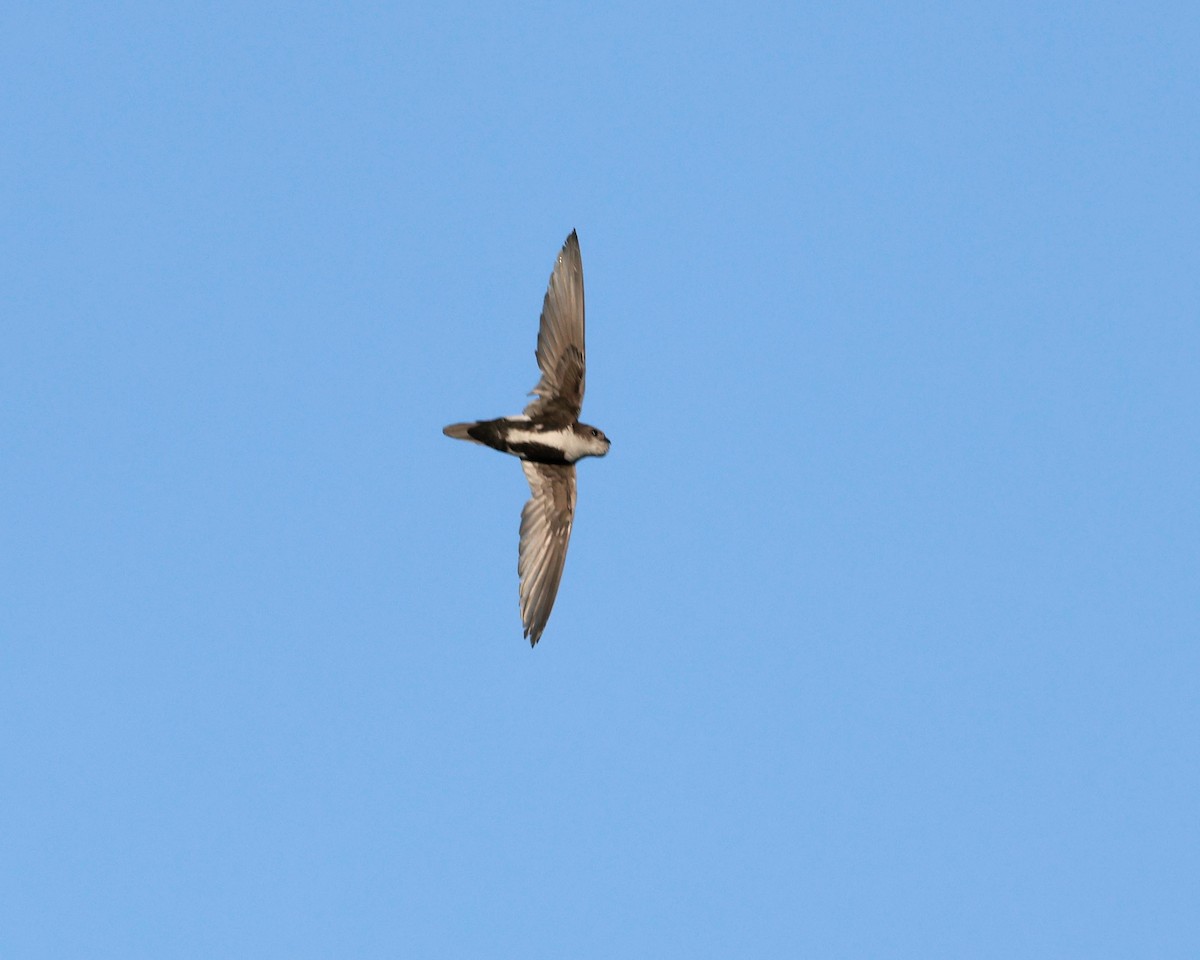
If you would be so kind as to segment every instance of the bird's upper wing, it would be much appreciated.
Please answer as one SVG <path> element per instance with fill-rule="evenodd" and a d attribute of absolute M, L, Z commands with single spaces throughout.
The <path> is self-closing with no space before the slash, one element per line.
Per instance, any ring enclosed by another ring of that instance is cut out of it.
<path fill-rule="evenodd" d="M 563 571 L 573 520 L 576 497 L 575 468 L 522 461 L 522 466 L 532 491 L 532 497 L 523 508 L 520 529 L 519 567 L 521 612 L 525 635 L 536 645 L 549 618 Z"/>
<path fill-rule="evenodd" d="M 563 245 L 550 278 L 541 316 L 536 356 L 542 376 L 532 392 L 538 399 L 526 406 L 525 413 L 532 415 L 548 412 L 551 406 L 565 407 L 572 419 L 578 418 L 582 405 L 585 383 L 585 319 L 582 263 L 577 236 L 574 230 Z"/>

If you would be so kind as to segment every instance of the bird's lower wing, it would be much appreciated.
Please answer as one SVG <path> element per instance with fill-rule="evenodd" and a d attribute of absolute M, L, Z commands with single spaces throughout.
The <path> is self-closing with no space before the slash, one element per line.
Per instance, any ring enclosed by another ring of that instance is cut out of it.
<path fill-rule="evenodd" d="M 521 612 L 525 635 L 536 646 L 548 620 L 562 575 L 573 522 L 576 497 L 575 466 L 557 466 L 521 461 L 533 496 L 523 507 L 520 530 L 519 568 Z"/>

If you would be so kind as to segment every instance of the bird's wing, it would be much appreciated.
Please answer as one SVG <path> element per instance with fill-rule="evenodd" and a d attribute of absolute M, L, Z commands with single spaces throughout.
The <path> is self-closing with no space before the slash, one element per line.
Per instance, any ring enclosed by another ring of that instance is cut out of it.
<path fill-rule="evenodd" d="M 520 530 L 519 568 L 521 612 L 525 635 L 536 645 L 549 618 L 563 571 L 573 520 L 576 498 L 575 467 L 521 462 L 533 496 L 523 507 Z"/>
<path fill-rule="evenodd" d="M 574 230 L 562 247 L 549 281 L 541 316 L 536 356 L 542 376 L 532 392 L 538 398 L 526 407 L 525 412 L 531 416 L 546 412 L 549 406 L 565 407 L 572 419 L 578 418 L 582 406 L 585 383 L 585 319 L 582 263 L 577 236 Z"/>

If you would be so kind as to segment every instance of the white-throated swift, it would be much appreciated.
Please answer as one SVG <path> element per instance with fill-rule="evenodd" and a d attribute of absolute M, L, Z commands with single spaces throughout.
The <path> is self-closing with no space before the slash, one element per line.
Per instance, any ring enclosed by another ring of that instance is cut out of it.
<path fill-rule="evenodd" d="M 605 456 L 611 443 L 601 430 L 579 422 L 585 386 L 585 322 L 583 272 L 577 236 L 574 230 L 564 243 L 551 274 L 541 314 L 536 356 L 542 376 L 532 392 L 537 398 L 518 416 L 449 425 L 442 431 L 450 437 L 479 443 L 520 458 L 533 495 L 522 510 L 519 553 L 520 603 L 525 636 L 536 646 L 548 621 L 561 578 L 572 527 L 576 498 L 575 462 L 586 456 Z"/>

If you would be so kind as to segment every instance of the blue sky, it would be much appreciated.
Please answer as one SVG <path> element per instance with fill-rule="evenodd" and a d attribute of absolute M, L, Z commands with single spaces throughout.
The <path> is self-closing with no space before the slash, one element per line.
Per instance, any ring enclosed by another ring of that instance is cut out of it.
<path fill-rule="evenodd" d="M 928 958 L 1196 957 L 1200 860 L 1200 236 L 1200 16 L 1187 4 L 469 4 L 461 7 L 218 3 L 9 4 L 0 16 L 0 410 L 0 634 L 0 944 L 10 957 L 816 957 Z M 518 412 L 535 380 L 536 317 L 555 253 L 573 227 L 581 237 L 589 307 L 587 419 L 612 437 L 610 456 L 582 463 L 575 535 L 556 609 L 536 651 L 522 640 L 517 604 L 517 522 L 528 490 L 516 462 L 442 437 L 444 423 Z"/>

